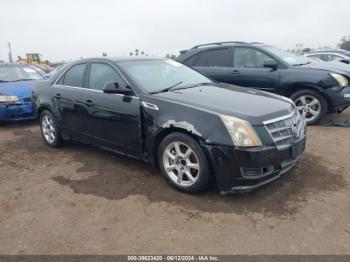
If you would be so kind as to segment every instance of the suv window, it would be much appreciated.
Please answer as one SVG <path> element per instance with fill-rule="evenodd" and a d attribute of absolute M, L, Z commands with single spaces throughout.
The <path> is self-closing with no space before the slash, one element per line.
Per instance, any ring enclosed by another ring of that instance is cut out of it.
<path fill-rule="evenodd" d="M 67 85 L 65 86 L 83 87 L 83 81 L 84 73 L 86 68 L 86 64 L 79 64 L 71 67 L 58 82 L 58 84 Z"/>
<path fill-rule="evenodd" d="M 316 54 L 318 55 L 313 55 L 324 61 L 330 61 L 329 58 L 328 54 Z"/>
<path fill-rule="evenodd" d="M 200 55 L 201 54 L 197 54 L 195 55 L 194 55 L 184 61 L 184 65 L 185 64 L 189 66 L 194 66 L 195 64 L 195 63 Z"/>
<path fill-rule="evenodd" d="M 198 58 L 198 59 L 195 64 L 195 66 L 206 67 L 230 67 L 230 57 L 229 50 L 230 49 L 226 48 L 224 49 L 220 49 L 210 50 L 202 52 Z"/>
<path fill-rule="evenodd" d="M 271 57 L 260 51 L 253 48 L 236 47 L 238 48 L 234 48 L 234 63 L 236 67 L 253 68 L 263 68 L 264 62 L 267 60 L 273 60 Z"/>
<path fill-rule="evenodd" d="M 119 82 L 118 83 L 120 87 L 124 87 L 125 83 L 119 74 L 110 66 L 106 64 L 100 63 L 93 63 L 91 66 L 89 80 L 89 89 L 100 90 L 102 90 L 105 84 L 105 83 L 113 81 Z"/>
<path fill-rule="evenodd" d="M 328 57 L 329 57 L 329 61 L 338 60 L 338 59 L 342 59 L 342 57 L 338 55 L 334 54 L 329 54 Z"/>

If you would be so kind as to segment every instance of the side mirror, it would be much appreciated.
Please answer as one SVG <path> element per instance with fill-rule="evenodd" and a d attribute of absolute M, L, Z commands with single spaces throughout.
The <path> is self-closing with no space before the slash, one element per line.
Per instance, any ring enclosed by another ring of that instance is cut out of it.
<path fill-rule="evenodd" d="M 119 86 L 118 82 L 114 81 L 106 82 L 103 88 L 103 92 L 105 93 L 114 94 L 133 95 L 132 90 L 128 88 L 124 88 Z"/>
<path fill-rule="evenodd" d="M 278 64 L 275 60 L 269 59 L 267 60 L 265 60 L 263 66 L 267 68 L 272 68 L 270 69 L 276 70 L 278 68 Z"/>

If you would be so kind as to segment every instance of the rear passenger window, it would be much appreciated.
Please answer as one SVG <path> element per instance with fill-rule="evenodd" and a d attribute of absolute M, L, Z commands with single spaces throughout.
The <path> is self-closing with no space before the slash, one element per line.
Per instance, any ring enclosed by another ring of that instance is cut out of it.
<path fill-rule="evenodd" d="M 193 56 L 192 56 L 184 61 L 184 65 L 185 64 L 189 66 L 194 66 L 195 64 L 195 63 L 200 55 L 198 54 Z"/>
<path fill-rule="evenodd" d="M 227 49 L 223 49 L 209 50 L 201 53 L 201 54 L 197 61 L 196 60 L 195 66 L 206 67 L 229 67 L 230 65 L 230 58 L 229 49 L 225 48 Z"/>
<path fill-rule="evenodd" d="M 63 78 L 58 81 L 59 85 L 62 82 L 63 85 L 77 87 L 83 87 L 83 81 L 84 73 L 86 68 L 86 64 L 77 64 L 79 65 L 75 65 L 68 70 L 63 77 Z"/>

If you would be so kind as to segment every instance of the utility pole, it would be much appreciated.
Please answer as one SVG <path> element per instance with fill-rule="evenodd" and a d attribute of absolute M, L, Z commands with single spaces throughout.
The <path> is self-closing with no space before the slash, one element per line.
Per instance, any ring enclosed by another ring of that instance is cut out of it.
<path fill-rule="evenodd" d="M 9 55 L 8 53 L 9 57 L 9 62 L 12 63 L 13 63 L 12 52 L 11 48 L 11 44 L 9 43 L 8 42 L 9 51 Z"/>

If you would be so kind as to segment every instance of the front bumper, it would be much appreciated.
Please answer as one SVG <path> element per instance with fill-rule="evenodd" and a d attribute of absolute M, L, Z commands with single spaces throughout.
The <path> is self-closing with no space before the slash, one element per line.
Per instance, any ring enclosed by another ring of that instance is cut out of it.
<path fill-rule="evenodd" d="M 341 112 L 350 106 L 350 86 L 343 88 L 338 92 L 335 91 L 330 89 L 323 90 L 324 95 L 329 98 L 330 102 L 329 114 L 330 113 Z"/>
<path fill-rule="evenodd" d="M 36 118 L 34 109 L 32 103 L 18 103 L 14 104 L 0 104 L 0 121 L 16 121 L 33 120 Z"/>
<path fill-rule="evenodd" d="M 206 145 L 204 146 L 211 162 L 216 178 L 218 189 L 223 193 L 234 193 L 251 191 L 260 187 L 277 179 L 283 174 L 292 168 L 297 162 L 305 148 L 305 136 L 297 141 L 291 146 L 281 149 L 277 149 L 277 147 L 268 147 L 245 149 L 238 149 L 229 147 Z"/>

